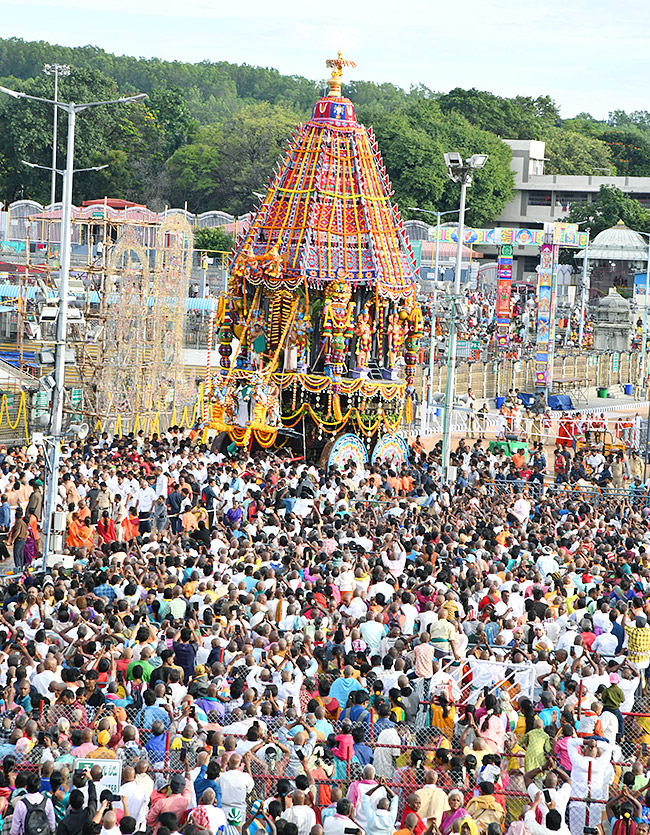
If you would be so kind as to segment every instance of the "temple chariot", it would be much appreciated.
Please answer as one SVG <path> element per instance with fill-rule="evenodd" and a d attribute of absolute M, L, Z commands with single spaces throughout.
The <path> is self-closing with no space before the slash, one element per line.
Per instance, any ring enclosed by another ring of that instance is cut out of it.
<path fill-rule="evenodd" d="M 230 266 L 228 290 L 218 300 L 214 325 L 219 357 L 206 373 L 211 428 L 225 433 L 239 446 L 299 443 L 314 458 L 329 441 L 356 435 L 358 450 L 372 449 L 380 438 L 395 435 L 412 416 L 414 380 L 424 320 L 417 299 L 417 267 L 397 206 L 391 202 L 392 189 L 372 131 L 357 122 L 353 103 L 341 95 L 342 68 L 355 65 L 339 56 L 326 64 L 332 71 L 328 95 L 317 101 L 310 120 L 297 128 L 247 230 L 237 241 Z"/>

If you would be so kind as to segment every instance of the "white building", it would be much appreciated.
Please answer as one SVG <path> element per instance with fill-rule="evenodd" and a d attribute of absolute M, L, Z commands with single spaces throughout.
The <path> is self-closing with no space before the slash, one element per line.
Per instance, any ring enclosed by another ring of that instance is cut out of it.
<path fill-rule="evenodd" d="M 513 198 L 504 208 L 496 225 L 538 228 L 540 224 L 551 221 L 558 221 L 565 217 L 571 203 L 589 203 L 596 197 L 602 185 L 613 185 L 640 202 L 642 206 L 650 207 L 650 177 L 618 177 L 605 170 L 597 176 L 577 176 L 544 174 L 545 142 L 533 140 L 503 140 L 512 150 L 513 157 L 511 165 L 514 175 L 515 194 Z"/>

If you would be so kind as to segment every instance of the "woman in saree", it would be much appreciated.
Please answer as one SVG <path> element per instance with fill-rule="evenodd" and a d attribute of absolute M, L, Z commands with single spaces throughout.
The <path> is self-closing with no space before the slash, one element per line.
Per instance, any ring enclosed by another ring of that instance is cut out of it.
<path fill-rule="evenodd" d="M 454 789 L 449 792 L 448 797 L 449 809 L 443 812 L 439 828 L 440 835 L 451 835 L 454 828 L 453 823 L 469 816 L 463 805 L 464 798 L 462 794 L 458 789 Z"/>
<path fill-rule="evenodd" d="M 102 514 L 102 518 L 97 522 L 96 531 L 101 542 L 108 545 L 117 539 L 114 521 L 109 517 L 109 513 L 106 509 Z"/>

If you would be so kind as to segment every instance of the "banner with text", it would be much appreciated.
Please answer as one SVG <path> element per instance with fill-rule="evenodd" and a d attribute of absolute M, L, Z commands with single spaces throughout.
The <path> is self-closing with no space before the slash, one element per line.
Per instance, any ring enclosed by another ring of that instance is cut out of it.
<path fill-rule="evenodd" d="M 505 244 L 500 247 L 497 265 L 497 277 L 496 288 L 497 292 L 496 307 L 496 336 L 498 349 L 506 349 L 509 344 L 511 320 L 511 288 L 513 257 L 513 248 L 511 244 Z"/>
<path fill-rule="evenodd" d="M 541 257 L 538 272 L 537 299 L 537 320 L 535 366 L 535 385 L 540 387 L 548 385 L 549 357 L 549 341 L 551 333 L 552 298 L 553 252 L 553 245 L 545 242 L 541 247 Z"/>

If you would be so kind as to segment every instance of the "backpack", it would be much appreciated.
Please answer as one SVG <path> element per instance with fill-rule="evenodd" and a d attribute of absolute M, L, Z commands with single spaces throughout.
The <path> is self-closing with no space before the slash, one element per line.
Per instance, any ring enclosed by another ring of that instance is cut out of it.
<path fill-rule="evenodd" d="M 43 798 L 39 803 L 32 803 L 23 796 L 22 801 L 27 809 L 24 824 L 24 835 L 51 835 L 52 832 L 46 811 L 47 798 Z"/>

